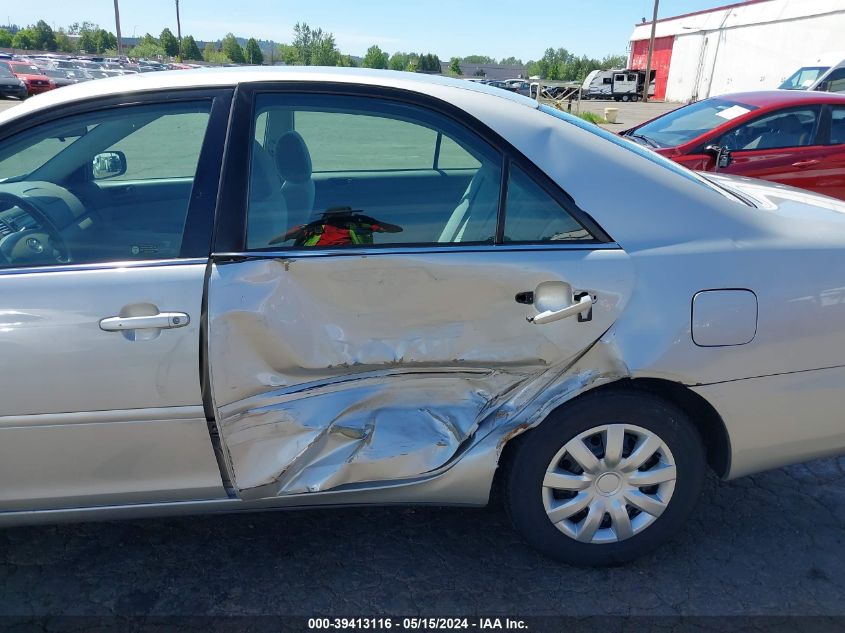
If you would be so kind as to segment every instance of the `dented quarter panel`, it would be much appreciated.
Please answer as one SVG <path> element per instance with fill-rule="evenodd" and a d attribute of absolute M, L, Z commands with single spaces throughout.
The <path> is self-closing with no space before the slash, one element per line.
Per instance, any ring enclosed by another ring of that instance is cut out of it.
<path fill-rule="evenodd" d="M 236 487 L 245 499 L 328 490 L 354 483 L 413 478 L 445 466 L 475 435 L 537 419 L 559 397 L 575 387 L 566 381 L 576 361 L 612 326 L 634 289 L 629 259 L 620 248 L 591 250 L 566 249 L 531 251 L 492 249 L 324 257 L 306 253 L 285 258 L 263 258 L 214 265 L 209 283 L 209 358 L 220 432 Z M 562 280 L 597 296 L 591 321 L 581 322 L 574 318 L 536 326 L 525 319 L 537 309 L 514 301 L 515 293 L 534 289 L 542 282 Z M 584 368 L 576 383 L 599 379 L 600 370 Z M 611 373 L 625 371 L 614 364 Z"/>

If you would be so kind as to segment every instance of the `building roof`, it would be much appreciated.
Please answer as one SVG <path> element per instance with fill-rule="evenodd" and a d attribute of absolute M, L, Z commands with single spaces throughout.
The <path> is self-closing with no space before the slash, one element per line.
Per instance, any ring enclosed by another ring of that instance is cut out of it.
<path fill-rule="evenodd" d="M 664 37 L 697 33 L 766 23 L 787 21 L 813 16 L 845 12 L 845 6 L 841 0 L 748 0 L 744 2 L 724 5 L 707 10 L 658 19 L 655 26 L 656 37 Z M 638 41 L 650 39 L 651 22 L 643 22 L 635 25 L 630 41 Z"/>
<path fill-rule="evenodd" d="M 723 5 L 707 9 L 687 13 L 676 16 L 661 18 L 657 18 L 657 23 L 680 19 L 695 16 L 726 10 L 761 2 L 767 2 L 772 0 L 746 0 L 739 2 L 735 2 L 731 4 Z M 635 26 L 647 25 L 651 25 L 652 21 L 650 20 L 643 20 L 644 21 L 635 24 Z"/>

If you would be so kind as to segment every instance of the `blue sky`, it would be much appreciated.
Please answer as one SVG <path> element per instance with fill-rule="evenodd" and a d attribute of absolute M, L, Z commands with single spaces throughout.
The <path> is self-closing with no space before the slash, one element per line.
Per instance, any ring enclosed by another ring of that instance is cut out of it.
<path fill-rule="evenodd" d="M 334 33 L 342 52 L 361 55 L 374 43 L 391 52 L 398 50 L 437 53 L 442 59 L 473 54 L 484 54 L 499 58 L 512 55 L 526 60 L 539 58 L 547 46 L 564 47 L 575 53 L 599 57 L 609 53 L 624 53 L 635 22 L 651 17 L 652 0 L 542 0 L 531 2 L 487 0 L 314 0 L 295 2 L 276 0 L 181 0 L 182 32 L 203 40 L 218 39 L 230 31 L 239 36 L 290 42 L 293 25 L 300 20 Z M 54 27 L 87 20 L 114 31 L 113 0 L 39 0 L 35 2 L 5 2 L 0 11 L 0 20 L 23 26 L 43 18 Z M 174 0 L 120 0 L 122 32 L 126 36 L 159 33 L 166 26 L 176 33 Z M 660 16 L 666 17 L 727 4 L 730 0 L 660 0 Z"/>

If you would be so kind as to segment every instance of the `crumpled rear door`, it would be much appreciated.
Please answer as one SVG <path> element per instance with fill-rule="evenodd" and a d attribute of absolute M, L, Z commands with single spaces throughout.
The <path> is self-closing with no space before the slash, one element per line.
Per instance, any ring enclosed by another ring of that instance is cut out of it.
<path fill-rule="evenodd" d="M 446 464 L 484 421 L 512 416 L 514 399 L 542 386 L 601 336 L 617 318 L 629 296 L 632 284 L 629 257 L 619 248 L 562 250 L 453 249 L 449 252 L 315 255 L 286 259 L 263 255 L 214 263 L 208 286 L 208 339 L 212 389 L 223 446 L 233 474 L 234 485 L 246 499 L 329 490 L 352 483 L 388 481 L 418 476 Z M 524 303 L 526 292 L 533 292 L 545 283 L 540 292 L 588 292 L 596 299 L 588 320 L 572 317 L 540 325 L 526 320 L 541 308 Z"/>

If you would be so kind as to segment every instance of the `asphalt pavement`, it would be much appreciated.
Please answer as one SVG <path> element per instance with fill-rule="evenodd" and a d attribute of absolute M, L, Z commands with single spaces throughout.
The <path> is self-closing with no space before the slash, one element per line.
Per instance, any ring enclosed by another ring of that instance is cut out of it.
<path fill-rule="evenodd" d="M 0 531 L 0 616 L 88 615 L 93 616 L 244 615 L 354 616 L 397 615 L 542 615 L 751 616 L 804 615 L 845 616 L 845 457 L 794 466 L 726 483 L 710 478 L 698 509 L 678 538 L 654 553 L 627 566 L 608 569 L 578 569 L 556 563 L 536 553 L 511 530 L 501 509 L 419 508 L 328 509 L 172 519 L 11 528 Z"/>

